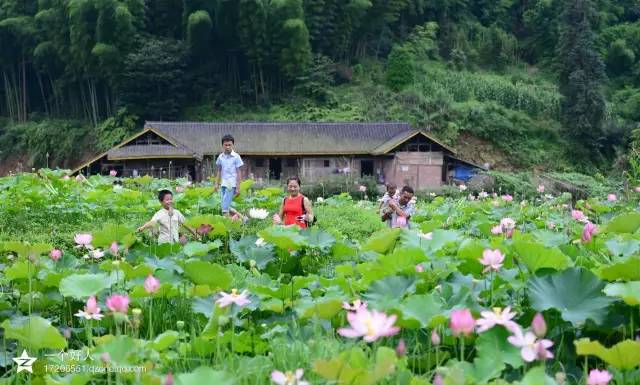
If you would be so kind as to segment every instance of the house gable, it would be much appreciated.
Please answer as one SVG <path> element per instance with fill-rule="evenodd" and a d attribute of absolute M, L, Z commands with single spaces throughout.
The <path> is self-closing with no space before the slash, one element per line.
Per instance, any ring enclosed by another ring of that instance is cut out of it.
<path fill-rule="evenodd" d="M 397 135 L 381 145 L 371 153 L 375 155 L 383 155 L 398 151 L 407 152 L 440 152 L 452 154 L 457 153 L 454 149 L 440 142 L 423 131 L 419 130 L 413 130 L 408 132 Z"/>

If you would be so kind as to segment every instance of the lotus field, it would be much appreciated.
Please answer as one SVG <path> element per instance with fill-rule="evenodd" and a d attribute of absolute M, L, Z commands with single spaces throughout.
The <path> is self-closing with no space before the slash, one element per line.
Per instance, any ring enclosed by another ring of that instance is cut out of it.
<path fill-rule="evenodd" d="M 572 202 L 569 196 L 549 193 L 541 185 L 537 196 L 520 197 L 462 190 L 458 196 L 420 195 L 410 229 L 388 229 L 378 218 L 377 203 L 346 195 L 313 199 L 318 222 L 309 230 L 273 225 L 271 220 L 283 199 L 282 188 L 253 189 L 250 181 L 244 182 L 234 207 L 249 217 L 247 222 L 219 217 L 219 198 L 210 186 L 147 178 L 120 180 L 115 176 L 67 177 L 58 170 L 0 178 L 0 326 L 2 331 L 1 384 L 176 384 L 185 385 L 334 384 L 338 385 L 505 384 L 640 384 L 640 232 L 639 191 L 612 191 L 610 195 Z M 161 207 L 155 195 L 163 187 L 174 191 L 174 204 L 198 233 L 175 244 L 157 244 L 152 234 L 135 231 Z M 31 360 L 19 358 L 25 352 Z"/>

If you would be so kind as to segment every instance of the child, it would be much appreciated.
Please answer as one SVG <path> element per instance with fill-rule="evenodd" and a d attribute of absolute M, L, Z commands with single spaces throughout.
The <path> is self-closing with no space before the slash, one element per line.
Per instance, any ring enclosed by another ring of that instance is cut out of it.
<path fill-rule="evenodd" d="M 382 198 L 381 198 L 379 207 L 380 215 L 382 215 L 386 212 L 390 212 L 393 210 L 389 210 L 389 202 L 392 200 L 398 201 L 397 185 L 390 183 L 387 186 L 387 190 Z"/>
<path fill-rule="evenodd" d="M 232 200 L 235 196 L 239 195 L 239 188 L 241 181 L 241 174 L 238 169 L 243 166 L 243 162 L 240 156 L 233 150 L 234 142 L 234 137 L 228 134 L 222 137 L 222 141 L 223 152 L 216 158 L 217 174 L 215 188 L 216 192 L 220 187 L 221 195 L 222 214 L 228 217 L 230 213 L 230 208 Z"/>
<path fill-rule="evenodd" d="M 159 224 L 160 231 L 158 237 L 158 244 L 179 242 L 179 236 L 178 231 L 180 226 L 184 226 L 186 228 L 196 237 L 196 231 L 192 228 L 184 224 L 185 219 L 181 212 L 173 208 L 172 192 L 168 190 L 161 190 L 158 195 L 158 198 L 161 203 L 162 207 L 159 211 L 155 213 L 151 220 L 146 223 L 137 230 L 141 232 L 157 224 Z"/>

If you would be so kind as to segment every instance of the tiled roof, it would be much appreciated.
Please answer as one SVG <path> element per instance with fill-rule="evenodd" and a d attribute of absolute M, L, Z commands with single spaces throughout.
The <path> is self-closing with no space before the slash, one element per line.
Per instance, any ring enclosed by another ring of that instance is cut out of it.
<path fill-rule="evenodd" d="M 150 128 L 184 145 L 196 153 L 210 155 L 220 152 L 222 135 L 231 134 L 235 139 L 235 148 L 238 153 L 247 155 L 328 154 L 368 154 L 392 138 L 402 133 L 412 131 L 410 124 L 393 122 L 389 123 L 284 123 L 267 122 L 255 123 L 172 122 L 146 122 L 145 128 Z"/>

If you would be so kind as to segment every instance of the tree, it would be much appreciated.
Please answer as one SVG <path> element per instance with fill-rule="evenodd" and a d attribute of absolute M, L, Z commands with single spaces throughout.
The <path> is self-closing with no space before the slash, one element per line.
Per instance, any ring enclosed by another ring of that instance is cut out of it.
<path fill-rule="evenodd" d="M 183 42 L 170 39 L 149 39 L 141 42 L 140 49 L 126 56 L 126 65 L 122 75 L 123 81 L 120 91 L 121 102 L 134 114 L 149 119 L 163 120 L 176 118 L 185 99 L 186 87 L 185 71 L 188 53 L 188 49 Z"/>
<path fill-rule="evenodd" d="M 561 108 L 562 121 L 570 136 L 583 145 L 585 150 L 599 152 L 600 144 L 603 138 L 603 124 L 605 117 L 605 101 L 602 89 L 602 85 L 606 78 L 604 70 L 604 65 L 594 45 L 594 35 L 591 28 L 589 18 L 592 12 L 590 0 L 567 0 L 561 18 L 562 26 L 557 52 L 557 60 L 559 80 L 559 89 L 564 98 Z"/>
<path fill-rule="evenodd" d="M 389 56 L 386 74 L 386 83 L 389 88 L 394 91 L 400 91 L 413 82 L 415 69 L 414 71 L 413 55 L 407 48 L 400 46 L 395 46 L 392 50 Z"/>

